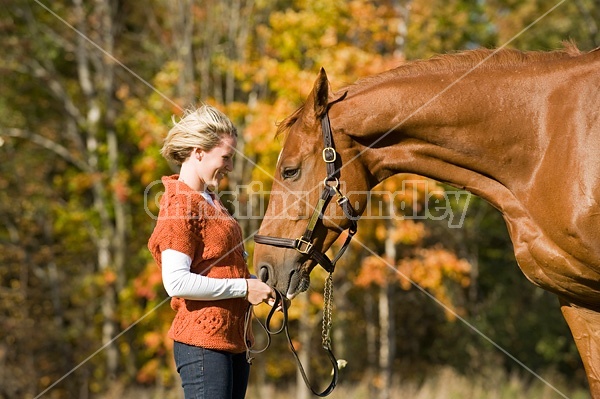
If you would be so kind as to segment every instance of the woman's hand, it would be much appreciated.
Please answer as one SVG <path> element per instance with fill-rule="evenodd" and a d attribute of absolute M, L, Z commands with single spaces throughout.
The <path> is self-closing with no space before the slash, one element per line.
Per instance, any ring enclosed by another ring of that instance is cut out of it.
<path fill-rule="evenodd" d="M 263 302 L 272 304 L 274 301 L 275 295 L 273 290 L 270 286 L 258 279 L 246 279 L 247 283 L 248 290 L 246 298 L 253 305 L 257 305 Z"/>

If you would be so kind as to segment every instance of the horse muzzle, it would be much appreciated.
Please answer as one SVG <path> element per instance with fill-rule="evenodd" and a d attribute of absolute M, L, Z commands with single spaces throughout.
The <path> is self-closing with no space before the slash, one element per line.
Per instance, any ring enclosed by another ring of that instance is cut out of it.
<path fill-rule="evenodd" d="M 274 271 L 275 269 L 269 262 L 261 262 L 257 265 L 258 273 L 258 278 L 270 286 L 277 289 L 284 294 L 287 299 L 291 300 L 300 293 L 305 291 L 309 288 L 310 282 L 309 272 L 308 274 L 300 264 L 298 268 L 292 268 L 289 273 L 281 273 L 281 270 Z"/>

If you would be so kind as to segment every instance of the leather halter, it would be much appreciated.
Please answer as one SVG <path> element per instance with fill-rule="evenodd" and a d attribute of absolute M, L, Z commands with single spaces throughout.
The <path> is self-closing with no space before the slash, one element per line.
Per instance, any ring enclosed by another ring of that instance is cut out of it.
<path fill-rule="evenodd" d="M 339 179 L 341 166 L 336 169 L 336 164 L 338 159 L 333 140 L 329 118 L 327 112 L 321 121 L 324 146 L 322 155 L 327 168 L 327 177 L 323 180 L 324 187 L 304 234 L 299 238 L 294 239 L 288 238 L 274 237 L 255 234 L 254 239 L 256 243 L 284 248 L 296 249 L 297 251 L 310 257 L 330 273 L 334 271 L 336 263 L 347 248 L 351 240 L 356 233 L 357 229 L 357 221 L 359 217 L 350 204 L 348 198 L 341 193 L 339 189 Z M 318 220 L 323 218 L 323 211 L 327 206 L 329 202 L 336 194 L 339 198 L 336 201 L 343 211 L 347 219 L 352 223 L 348 230 L 348 235 L 338 254 L 331 261 L 324 252 L 315 250 L 312 236 Z"/>

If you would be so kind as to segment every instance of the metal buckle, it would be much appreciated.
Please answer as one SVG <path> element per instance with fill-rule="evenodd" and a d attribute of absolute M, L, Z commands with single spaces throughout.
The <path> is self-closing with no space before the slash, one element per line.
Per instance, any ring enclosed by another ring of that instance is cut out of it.
<path fill-rule="evenodd" d="M 309 254 L 312 248 L 313 244 L 309 242 L 304 240 L 303 238 L 298 238 L 300 239 L 296 239 L 295 249 L 299 252 L 303 254 Z M 303 244 L 306 245 L 304 249 L 301 248 Z"/>
<path fill-rule="evenodd" d="M 337 204 L 341 206 L 346 202 L 348 201 L 348 198 L 340 193 L 338 190 L 339 198 L 337 200 Z"/>
<path fill-rule="evenodd" d="M 337 157 L 336 150 L 332 147 L 328 147 L 324 148 L 322 153 L 323 159 L 326 163 L 331 163 L 335 161 Z"/>

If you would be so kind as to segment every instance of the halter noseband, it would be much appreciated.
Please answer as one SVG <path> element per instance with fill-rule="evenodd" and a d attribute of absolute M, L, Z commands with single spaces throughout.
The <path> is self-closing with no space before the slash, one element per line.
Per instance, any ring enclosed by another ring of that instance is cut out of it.
<path fill-rule="evenodd" d="M 324 146 L 322 155 L 327 168 L 327 177 L 323 180 L 324 188 L 319 199 L 305 231 L 301 237 L 296 239 L 266 236 L 257 234 L 253 236 L 256 243 L 284 248 L 296 249 L 299 252 L 308 256 L 314 260 L 330 273 L 334 272 L 335 264 L 346 250 L 357 230 L 357 221 L 359 217 L 351 206 L 347 197 L 340 192 L 339 187 L 340 168 L 336 168 L 335 164 L 338 159 L 333 140 L 329 118 L 327 112 L 321 121 Z M 325 253 L 314 249 L 313 244 L 312 237 L 318 220 L 323 218 L 323 211 L 331 200 L 336 194 L 339 198 L 336 201 L 343 211 L 347 219 L 352 223 L 348 230 L 348 235 L 340 250 L 333 260 L 330 260 Z"/>

